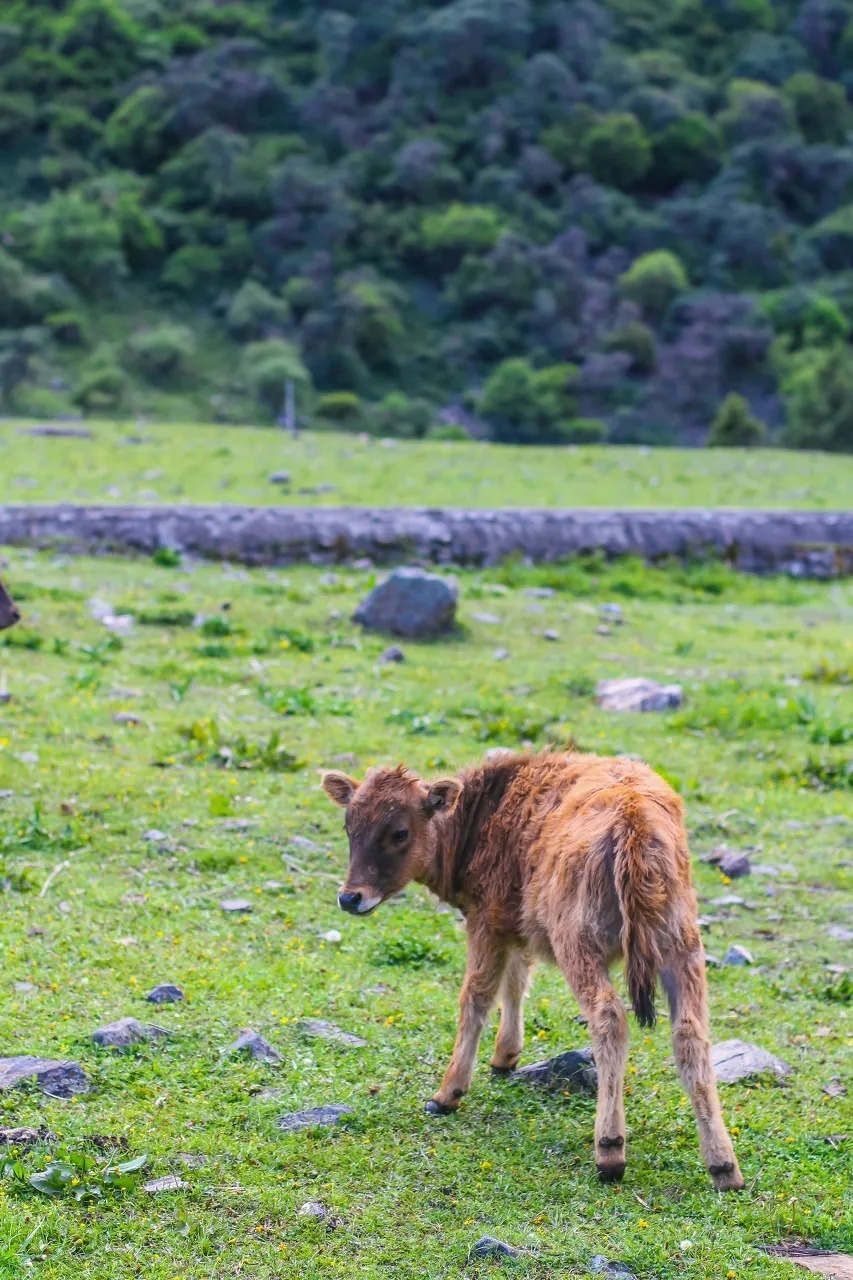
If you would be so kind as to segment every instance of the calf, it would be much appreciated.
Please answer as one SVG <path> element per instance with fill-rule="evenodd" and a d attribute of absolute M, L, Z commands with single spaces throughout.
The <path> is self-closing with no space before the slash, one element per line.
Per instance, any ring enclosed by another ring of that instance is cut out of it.
<path fill-rule="evenodd" d="M 558 963 L 588 1022 L 599 1080 L 595 1136 L 596 1165 L 602 1180 L 621 1179 L 625 1168 L 624 1076 L 629 1038 L 624 1007 L 611 982 L 608 967 L 622 954 L 633 1011 L 642 1026 L 653 1026 L 656 977 L 660 977 L 669 1000 L 675 1060 L 694 1109 L 704 1161 L 718 1190 L 739 1190 L 744 1183 L 721 1115 L 710 1054 L 705 968 L 680 799 L 649 767 L 631 760 L 570 753 L 504 756 L 429 784 L 404 767 L 369 771 L 362 784 L 338 771 L 324 774 L 324 790 L 345 811 L 350 850 L 349 874 L 337 897 L 342 910 L 365 916 L 414 879 L 467 916 L 468 951 L 456 1044 L 441 1086 L 425 1109 L 439 1115 L 455 1110 L 470 1086 L 480 1037 L 497 996 L 502 1010 L 491 1067 L 501 1073 L 515 1068 L 523 1046 L 523 1002 L 535 960 Z"/>
<path fill-rule="evenodd" d="M 12 626 L 20 620 L 20 614 L 16 606 L 0 580 L 0 631 Z"/>

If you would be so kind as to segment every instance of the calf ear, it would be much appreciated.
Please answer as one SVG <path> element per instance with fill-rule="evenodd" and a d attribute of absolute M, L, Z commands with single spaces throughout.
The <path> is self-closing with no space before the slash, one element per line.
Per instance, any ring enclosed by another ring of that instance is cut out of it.
<path fill-rule="evenodd" d="M 438 780 L 430 785 L 423 802 L 425 810 L 430 814 L 438 812 L 450 814 L 457 805 L 463 789 L 462 783 L 457 778 L 447 778 Z"/>
<path fill-rule="evenodd" d="M 337 771 L 325 772 L 322 778 L 323 788 L 332 800 L 341 807 L 347 807 L 351 801 L 359 785 L 357 781 L 344 773 Z"/>

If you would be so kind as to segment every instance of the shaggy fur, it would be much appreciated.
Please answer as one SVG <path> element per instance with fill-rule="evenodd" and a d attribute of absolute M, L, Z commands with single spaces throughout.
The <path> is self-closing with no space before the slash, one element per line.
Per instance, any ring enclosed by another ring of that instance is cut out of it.
<path fill-rule="evenodd" d="M 456 1045 L 440 1090 L 426 1107 L 437 1114 L 455 1110 L 471 1082 L 480 1037 L 495 999 L 500 998 L 501 1016 L 492 1067 L 503 1072 L 515 1068 L 523 1045 L 523 1002 L 535 960 L 558 963 L 588 1020 L 599 1078 L 595 1161 L 603 1179 L 621 1178 L 625 1167 L 623 1087 L 628 1041 L 625 1009 L 611 982 L 608 968 L 622 955 L 633 1009 L 641 1025 L 653 1025 L 656 978 L 660 976 L 670 1002 L 675 1060 L 695 1111 L 703 1157 L 717 1189 L 739 1189 L 744 1184 L 720 1111 L 710 1053 L 704 954 L 699 934 L 681 800 L 649 767 L 631 760 L 570 753 L 505 756 L 429 785 L 404 767 L 370 772 L 362 784 L 342 773 L 326 773 L 323 786 L 334 801 L 345 808 L 350 848 L 350 870 L 338 898 L 343 909 L 365 915 L 414 879 L 467 915 L 468 955 Z"/>

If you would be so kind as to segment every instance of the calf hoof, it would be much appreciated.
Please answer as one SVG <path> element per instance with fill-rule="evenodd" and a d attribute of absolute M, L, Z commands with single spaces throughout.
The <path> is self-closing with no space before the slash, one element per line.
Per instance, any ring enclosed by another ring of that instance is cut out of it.
<path fill-rule="evenodd" d="M 743 1190 L 745 1183 L 736 1161 L 725 1164 L 710 1166 L 709 1170 L 715 1189 L 721 1192 Z"/>
<path fill-rule="evenodd" d="M 513 1054 L 508 1054 L 499 1059 L 493 1060 L 490 1064 L 491 1074 L 499 1076 L 506 1076 L 516 1069 L 521 1052 Z"/>
<path fill-rule="evenodd" d="M 626 1165 L 623 1159 L 622 1161 L 610 1163 L 596 1162 L 596 1167 L 599 1181 L 603 1183 L 620 1183 L 625 1173 Z"/>
<path fill-rule="evenodd" d="M 624 1149 L 625 1145 L 624 1137 L 602 1138 L 597 1144 L 597 1151 L 596 1164 L 599 1180 L 603 1182 L 619 1182 L 623 1178 L 626 1166 Z"/>
<path fill-rule="evenodd" d="M 454 1113 L 458 1109 L 459 1103 L 455 1102 L 451 1104 L 444 1103 L 435 1098 L 428 1100 L 424 1105 L 424 1110 L 426 1114 L 437 1116 L 446 1116 Z"/>

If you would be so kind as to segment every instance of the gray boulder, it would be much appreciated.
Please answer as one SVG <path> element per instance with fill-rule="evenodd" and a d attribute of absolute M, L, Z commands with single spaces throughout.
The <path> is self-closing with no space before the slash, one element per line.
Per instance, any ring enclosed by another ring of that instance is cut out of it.
<path fill-rule="evenodd" d="M 225 1052 L 231 1054 L 242 1052 L 248 1053 L 255 1060 L 279 1065 L 283 1060 L 282 1055 L 264 1038 L 252 1029 L 248 1028 L 244 1030 Z"/>
<path fill-rule="evenodd" d="M 570 1091 L 596 1093 L 598 1083 L 597 1074 L 591 1049 L 567 1051 L 552 1058 L 522 1067 L 512 1073 L 512 1079 L 542 1086 L 570 1088 Z"/>
<path fill-rule="evenodd" d="M 155 986 L 144 998 L 149 1002 L 156 1004 L 179 1002 L 184 1000 L 184 993 L 177 985 L 166 983 Z"/>
<path fill-rule="evenodd" d="M 353 619 L 369 630 L 411 638 L 427 637 L 447 632 L 454 624 L 458 593 L 456 578 L 438 576 L 417 568 L 398 568 L 374 588 L 354 612 Z"/>
<path fill-rule="evenodd" d="M 684 700 L 681 685 L 662 685 L 652 680 L 644 678 L 621 678 L 601 681 L 597 686 L 596 693 L 599 706 L 606 710 L 621 712 L 650 712 L 670 710 L 680 707 Z"/>
<path fill-rule="evenodd" d="M 68 1060 L 53 1060 L 31 1055 L 21 1055 L 13 1057 L 0 1059 L 0 1089 L 10 1088 L 28 1079 L 34 1079 L 41 1091 L 49 1096 L 65 1098 L 90 1092 L 90 1085 L 84 1070 L 78 1063 Z"/>
<path fill-rule="evenodd" d="M 782 1081 L 791 1073 L 792 1069 L 789 1064 L 753 1044 L 735 1039 L 722 1042 L 712 1047 L 712 1061 L 717 1081 L 724 1083 L 731 1083 L 770 1073 Z"/>
<path fill-rule="evenodd" d="M 92 1040 L 102 1047 L 125 1048 L 141 1043 L 156 1041 L 167 1035 L 166 1029 L 152 1024 L 144 1024 L 132 1017 L 123 1017 L 96 1030 L 92 1035 Z"/>
<path fill-rule="evenodd" d="M 291 1113 L 287 1113 L 279 1117 L 276 1123 L 278 1129 L 284 1132 L 294 1132 L 304 1129 L 319 1126 L 332 1126 L 337 1124 L 343 1115 L 353 1114 L 353 1108 L 346 1105 L 331 1104 L 312 1108 L 302 1111 Z"/>

